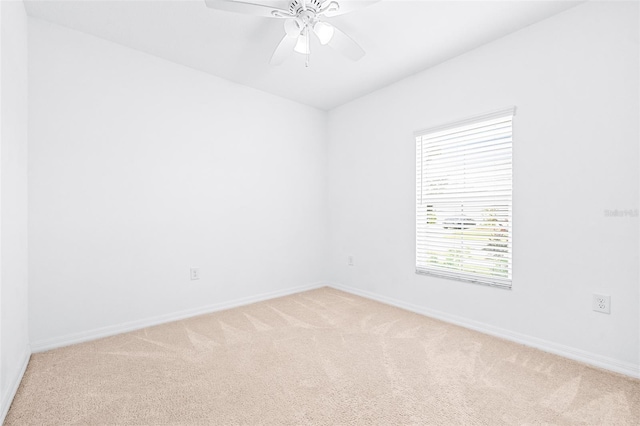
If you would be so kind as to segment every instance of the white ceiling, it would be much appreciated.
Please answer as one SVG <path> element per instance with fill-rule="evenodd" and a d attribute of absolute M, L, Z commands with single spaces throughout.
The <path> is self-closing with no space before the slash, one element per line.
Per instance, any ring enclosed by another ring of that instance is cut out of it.
<path fill-rule="evenodd" d="M 293 54 L 282 66 L 269 66 L 270 56 L 283 35 L 283 20 L 257 17 L 209 9 L 202 0 L 139 0 L 135 1 L 119 0 L 104 1 L 86 0 L 67 1 L 51 0 L 27 0 L 25 5 L 29 15 L 87 33 L 254 88 L 325 110 L 330 109 L 572 7 L 580 3 L 569 1 L 522 1 L 384 0 L 352 13 L 328 19 L 357 41 L 368 54 L 360 61 L 352 62 L 327 46 L 312 45 L 310 68 L 305 68 L 303 55 Z"/>

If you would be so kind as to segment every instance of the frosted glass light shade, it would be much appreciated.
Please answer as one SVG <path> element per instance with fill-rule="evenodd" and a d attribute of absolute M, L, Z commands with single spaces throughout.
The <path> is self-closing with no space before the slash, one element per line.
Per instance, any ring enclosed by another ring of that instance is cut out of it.
<path fill-rule="evenodd" d="M 294 48 L 294 52 L 295 51 L 302 54 L 308 54 L 310 53 L 309 48 L 309 46 L 307 42 L 307 37 L 306 33 L 300 35 Z"/>
<path fill-rule="evenodd" d="M 325 22 L 318 22 L 314 25 L 313 29 L 319 40 L 322 45 L 325 45 L 330 42 L 334 34 L 334 28 L 332 25 Z"/>
<path fill-rule="evenodd" d="M 284 24 L 285 31 L 288 36 L 293 37 L 297 37 L 301 32 L 301 27 L 299 23 L 294 19 L 287 19 Z"/>

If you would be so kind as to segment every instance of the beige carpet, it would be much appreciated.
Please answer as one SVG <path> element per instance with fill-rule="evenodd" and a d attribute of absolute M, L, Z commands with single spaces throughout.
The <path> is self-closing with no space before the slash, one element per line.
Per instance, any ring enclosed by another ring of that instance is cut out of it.
<path fill-rule="evenodd" d="M 482 425 L 567 424 L 640 425 L 640 382 L 565 359 L 328 288 L 316 290 L 34 355 L 6 420 L 6 425 L 329 425 Z"/>

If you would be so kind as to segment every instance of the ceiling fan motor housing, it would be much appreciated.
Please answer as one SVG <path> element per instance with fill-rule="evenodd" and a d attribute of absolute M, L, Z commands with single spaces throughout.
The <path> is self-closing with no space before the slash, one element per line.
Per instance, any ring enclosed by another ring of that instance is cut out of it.
<path fill-rule="evenodd" d="M 293 0 L 289 5 L 289 10 L 292 15 L 297 16 L 305 10 L 305 5 L 307 10 L 313 12 L 313 14 L 318 13 L 321 9 L 324 2 L 319 0 Z"/>

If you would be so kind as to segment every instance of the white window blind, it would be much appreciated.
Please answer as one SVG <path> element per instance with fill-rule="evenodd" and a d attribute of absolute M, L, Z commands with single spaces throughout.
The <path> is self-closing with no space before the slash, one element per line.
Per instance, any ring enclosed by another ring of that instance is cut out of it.
<path fill-rule="evenodd" d="M 509 109 L 416 133 L 416 272 L 510 288 L 512 277 L 512 125 L 515 108 Z"/>

